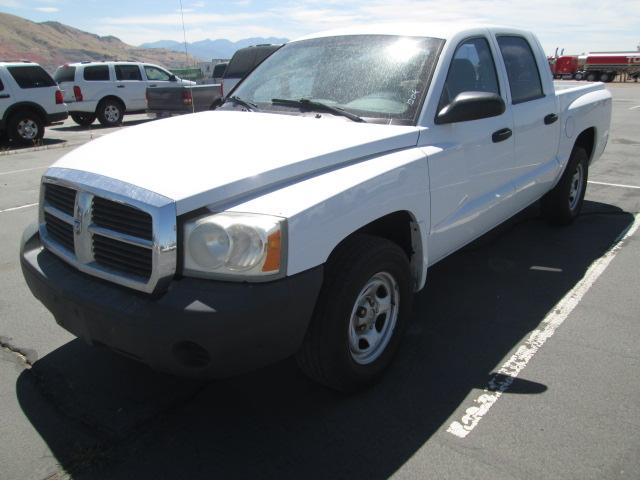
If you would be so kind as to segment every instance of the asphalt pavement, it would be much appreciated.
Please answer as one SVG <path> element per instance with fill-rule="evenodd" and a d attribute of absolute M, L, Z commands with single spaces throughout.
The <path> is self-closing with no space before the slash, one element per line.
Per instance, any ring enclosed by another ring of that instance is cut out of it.
<path fill-rule="evenodd" d="M 640 204 L 640 84 L 608 85 L 614 96 L 612 134 L 604 156 L 592 166 L 584 212 L 570 228 L 552 228 L 542 221 L 536 205 L 430 270 L 427 288 L 417 296 L 414 315 L 399 355 L 380 385 L 355 396 L 342 396 L 318 386 L 299 373 L 291 359 L 243 376 L 218 381 L 198 382 L 163 375 L 108 351 L 90 347 L 58 327 L 49 313 L 30 294 L 19 271 L 18 246 L 23 229 L 37 217 L 39 177 L 51 163 L 77 145 L 109 131 L 96 126 L 88 131 L 67 123 L 48 129 L 46 148 L 0 152 L 0 240 L 5 247 L 0 253 L 0 479 L 323 478 L 552 479 L 640 479 L 640 233 L 637 229 Z M 147 119 L 131 118 L 124 127 Z"/>

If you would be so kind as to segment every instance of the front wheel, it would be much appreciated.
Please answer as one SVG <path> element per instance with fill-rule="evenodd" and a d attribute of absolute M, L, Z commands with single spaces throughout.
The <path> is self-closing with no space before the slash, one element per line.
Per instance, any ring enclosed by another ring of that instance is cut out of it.
<path fill-rule="evenodd" d="M 316 381 L 336 390 L 347 392 L 359 390 L 377 380 L 389 364 L 398 349 L 411 309 L 412 298 L 409 263 L 404 251 L 397 244 L 385 239 L 359 233 L 350 238 L 333 254 L 326 267 L 324 283 L 311 322 L 301 349 L 297 355 L 298 364 L 303 372 Z"/>
<path fill-rule="evenodd" d="M 579 214 L 582 207 L 587 186 L 588 172 L 588 156 L 585 150 L 580 147 L 575 147 L 571 155 L 563 175 L 555 188 L 545 195 L 542 200 L 542 213 L 549 222 L 555 225 L 567 225 L 573 222 Z"/>

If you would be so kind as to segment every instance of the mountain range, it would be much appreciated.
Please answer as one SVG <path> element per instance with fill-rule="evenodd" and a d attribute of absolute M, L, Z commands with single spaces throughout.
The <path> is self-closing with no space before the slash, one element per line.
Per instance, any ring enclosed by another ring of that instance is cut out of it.
<path fill-rule="evenodd" d="M 285 38 L 269 37 L 253 37 L 233 42 L 226 39 L 220 39 L 214 40 L 210 39 L 187 43 L 187 50 L 189 54 L 202 60 L 221 59 L 229 59 L 237 49 L 259 44 L 282 44 L 289 40 Z M 140 47 L 150 49 L 165 49 L 177 52 L 184 52 L 184 43 L 168 40 L 162 40 L 154 42 L 141 44 Z"/>
<path fill-rule="evenodd" d="M 237 48 L 249 45 L 274 41 L 282 42 L 283 39 L 268 39 L 256 38 L 233 42 L 225 40 L 194 42 L 193 47 L 189 46 L 193 56 L 185 59 L 184 46 L 177 42 L 156 42 L 153 48 L 129 45 L 114 36 L 100 36 L 57 22 L 50 21 L 38 23 L 10 14 L 0 13 L 0 60 L 29 60 L 38 63 L 51 72 L 64 63 L 84 61 L 119 60 L 134 60 L 159 64 L 169 68 L 181 67 L 194 64 L 197 57 L 207 60 L 214 58 L 229 58 Z M 215 49 L 204 48 L 210 44 L 216 45 Z"/>

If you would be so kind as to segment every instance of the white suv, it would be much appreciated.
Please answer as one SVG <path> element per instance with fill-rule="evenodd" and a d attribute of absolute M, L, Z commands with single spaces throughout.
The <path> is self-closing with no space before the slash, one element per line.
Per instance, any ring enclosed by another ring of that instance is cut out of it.
<path fill-rule="evenodd" d="M 25 144 L 31 144 L 43 138 L 45 126 L 66 119 L 68 115 L 62 93 L 53 79 L 40 65 L 25 61 L 19 62 L 0 62 L 0 134 L 6 133 L 10 140 L 16 143 Z"/>
<path fill-rule="evenodd" d="M 69 113 L 76 123 L 84 126 L 92 124 L 96 118 L 105 126 L 114 126 L 120 124 L 125 113 L 143 113 L 146 109 L 146 89 L 173 85 L 177 82 L 192 86 L 195 82 L 180 79 L 160 66 L 137 62 L 113 61 L 115 62 L 87 62 L 68 64 L 58 67 L 53 77 L 64 91 L 64 99 L 69 105 Z"/>

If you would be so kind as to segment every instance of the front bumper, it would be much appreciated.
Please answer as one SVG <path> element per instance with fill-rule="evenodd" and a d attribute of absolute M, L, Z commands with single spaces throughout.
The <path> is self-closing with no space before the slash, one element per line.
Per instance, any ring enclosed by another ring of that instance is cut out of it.
<path fill-rule="evenodd" d="M 23 274 L 31 291 L 52 313 L 62 327 L 93 345 L 102 345 L 143 362 L 155 369 L 179 375 L 201 377 L 223 377 L 247 371 L 288 357 L 300 347 L 315 305 L 323 277 L 321 267 L 273 282 L 258 284 L 223 282 L 190 278 L 173 281 L 166 293 L 159 297 L 151 297 L 79 272 L 42 247 L 36 227 L 32 226 L 23 235 L 20 254 Z"/>

